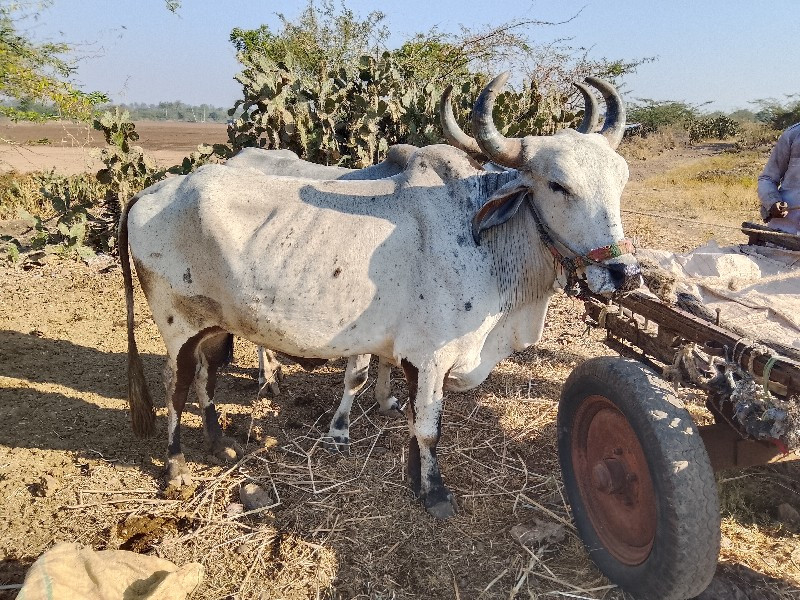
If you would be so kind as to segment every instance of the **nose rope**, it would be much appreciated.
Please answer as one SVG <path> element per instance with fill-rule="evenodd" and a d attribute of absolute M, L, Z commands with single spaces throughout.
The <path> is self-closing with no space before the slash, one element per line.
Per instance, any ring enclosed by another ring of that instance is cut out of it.
<path fill-rule="evenodd" d="M 545 225 L 531 197 L 527 203 L 530 209 L 540 237 L 554 259 L 554 263 L 558 263 L 566 274 L 567 280 L 565 291 L 568 295 L 578 295 L 580 291 L 577 270 L 592 264 L 606 269 L 610 268 L 604 261 L 621 256 L 635 253 L 635 247 L 630 239 L 624 238 L 605 246 L 593 249 L 584 254 L 577 252 L 561 239 L 549 228 Z M 567 254 L 560 250 L 559 246 L 566 250 Z"/>

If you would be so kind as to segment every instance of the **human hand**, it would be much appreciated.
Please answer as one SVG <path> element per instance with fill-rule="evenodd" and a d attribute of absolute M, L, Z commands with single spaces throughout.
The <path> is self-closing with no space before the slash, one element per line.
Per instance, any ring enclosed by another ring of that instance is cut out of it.
<path fill-rule="evenodd" d="M 785 218 L 788 214 L 788 206 L 786 202 L 781 201 L 773 203 L 769 208 L 768 213 L 769 218 Z"/>

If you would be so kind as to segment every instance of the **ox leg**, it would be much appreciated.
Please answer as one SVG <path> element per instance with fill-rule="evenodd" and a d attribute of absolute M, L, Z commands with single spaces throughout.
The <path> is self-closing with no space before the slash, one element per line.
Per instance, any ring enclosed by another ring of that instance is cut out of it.
<path fill-rule="evenodd" d="M 379 405 L 379 412 L 385 416 L 396 417 L 402 417 L 403 415 L 398 399 L 391 394 L 391 364 L 383 358 L 379 358 L 378 369 L 375 391 L 375 398 Z"/>
<path fill-rule="evenodd" d="M 224 435 L 220 425 L 217 411 L 213 400 L 217 378 L 218 368 L 225 362 L 227 333 L 219 330 L 200 341 L 198 345 L 196 374 L 194 379 L 195 389 L 201 409 L 205 436 L 210 448 L 211 453 L 220 460 L 229 461 L 234 460 L 243 453 L 241 447 L 232 439 Z"/>
<path fill-rule="evenodd" d="M 283 376 L 281 365 L 273 351 L 258 345 L 258 359 L 259 363 L 258 370 L 258 375 L 259 389 L 263 389 L 265 383 L 269 382 L 269 388 L 272 395 L 276 396 L 280 394 L 279 382 Z"/>
<path fill-rule="evenodd" d="M 349 452 L 349 425 L 350 413 L 354 397 L 363 387 L 367 381 L 370 355 L 349 356 L 344 379 L 344 391 L 340 404 L 333 417 L 328 432 L 323 441 L 326 448 L 332 452 Z"/>
<path fill-rule="evenodd" d="M 184 346 L 178 354 L 177 360 L 169 356 L 165 370 L 164 377 L 166 392 L 168 421 L 167 486 L 172 487 L 192 486 L 191 477 L 181 447 L 180 422 L 183 410 L 185 406 L 190 386 L 194 377 L 195 367 L 193 352 L 187 353 Z"/>
<path fill-rule="evenodd" d="M 422 501 L 428 513 L 438 519 L 446 519 L 457 513 L 457 506 L 453 495 L 444 485 L 439 468 L 436 452 L 436 447 L 441 434 L 441 423 L 443 399 L 443 377 L 438 375 L 435 368 L 420 370 L 404 358 L 402 365 L 407 379 L 409 391 L 409 400 L 407 410 L 410 434 L 410 441 L 408 463 L 408 473 L 413 493 Z"/>

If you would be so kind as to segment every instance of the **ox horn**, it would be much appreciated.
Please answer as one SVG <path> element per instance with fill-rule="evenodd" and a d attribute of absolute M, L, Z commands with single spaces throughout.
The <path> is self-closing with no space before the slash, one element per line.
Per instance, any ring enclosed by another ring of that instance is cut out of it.
<path fill-rule="evenodd" d="M 625 130 L 626 114 L 624 104 L 615 87 L 608 82 L 602 79 L 594 77 L 586 77 L 585 82 L 597 89 L 603 95 L 606 105 L 606 116 L 600 134 L 606 138 L 613 149 L 616 149 L 622 139 Z"/>
<path fill-rule="evenodd" d="M 464 132 L 459 126 L 456 121 L 453 113 L 451 101 L 452 85 L 448 85 L 441 97 L 439 105 L 440 120 L 446 140 L 451 145 L 462 150 L 471 156 L 482 161 L 485 157 L 476 140 Z"/>
<path fill-rule="evenodd" d="M 581 133 L 592 133 L 596 128 L 599 116 L 598 104 L 595 95 L 584 85 L 579 83 L 572 84 L 580 91 L 583 96 L 585 104 L 584 116 L 582 121 L 576 130 Z"/>
<path fill-rule="evenodd" d="M 522 140 L 518 138 L 505 138 L 497 129 L 493 121 L 492 112 L 496 96 L 508 80 L 510 73 L 506 71 L 498 76 L 484 88 L 475 103 L 472 116 L 472 129 L 479 147 L 490 160 L 500 165 L 510 168 L 518 168 L 523 164 L 522 149 Z"/>

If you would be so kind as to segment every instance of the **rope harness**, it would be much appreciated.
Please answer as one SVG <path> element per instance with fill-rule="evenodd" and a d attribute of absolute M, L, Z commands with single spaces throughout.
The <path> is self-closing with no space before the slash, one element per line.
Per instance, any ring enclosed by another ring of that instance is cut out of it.
<path fill-rule="evenodd" d="M 580 296 L 582 291 L 581 286 L 581 281 L 577 274 L 578 270 L 590 265 L 595 265 L 606 269 L 610 269 L 604 261 L 621 256 L 635 253 L 635 247 L 630 239 L 624 238 L 605 246 L 593 249 L 584 254 L 579 253 L 572 248 L 554 232 L 545 225 L 532 199 L 528 198 L 527 204 L 530 209 L 540 237 L 554 258 L 554 265 L 560 265 L 561 271 L 566 274 L 566 284 L 563 289 L 568 296 Z"/>

